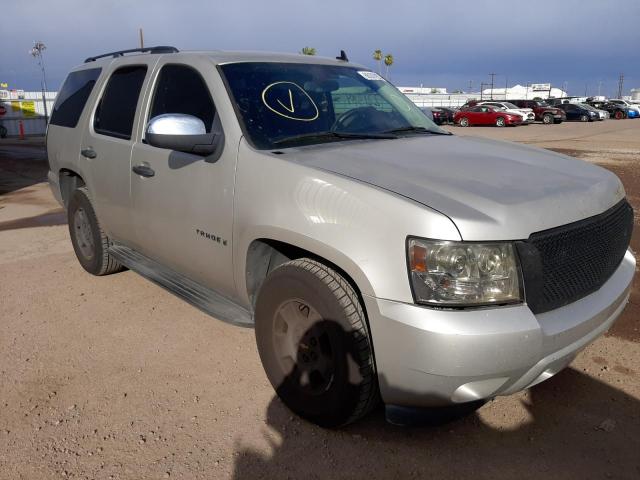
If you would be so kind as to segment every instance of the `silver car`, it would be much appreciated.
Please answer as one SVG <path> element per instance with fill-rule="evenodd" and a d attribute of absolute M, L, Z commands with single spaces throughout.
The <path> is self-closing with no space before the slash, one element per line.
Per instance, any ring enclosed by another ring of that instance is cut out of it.
<path fill-rule="evenodd" d="M 391 84 L 367 68 L 348 62 L 344 53 L 336 59 L 260 53 L 180 52 L 171 46 L 93 56 L 70 72 L 56 101 L 48 131 L 49 180 L 57 200 L 67 208 L 71 240 L 80 264 L 91 274 L 104 275 L 129 267 L 218 319 L 255 329 L 258 350 L 267 376 L 284 403 L 303 418 L 330 428 L 357 420 L 383 400 L 390 421 L 400 422 L 408 411 L 456 406 L 468 411 L 492 396 L 512 394 L 549 378 L 568 365 L 580 350 L 608 329 L 626 305 L 635 268 L 634 256 L 628 249 L 634 217 L 619 178 L 605 169 L 549 151 L 511 143 L 455 136 L 439 128 Z"/>

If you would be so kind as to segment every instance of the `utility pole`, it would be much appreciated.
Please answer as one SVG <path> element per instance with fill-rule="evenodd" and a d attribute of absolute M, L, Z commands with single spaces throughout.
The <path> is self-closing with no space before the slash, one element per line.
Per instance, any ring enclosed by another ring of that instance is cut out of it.
<path fill-rule="evenodd" d="M 49 123 L 48 122 L 48 109 L 46 99 L 46 90 L 47 92 L 45 69 L 43 57 L 43 52 L 46 48 L 46 45 L 40 41 L 36 41 L 33 46 L 29 53 L 36 59 L 40 67 L 42 76 L 41 81 L 41 87 L 43 104 L 44 110 L 45 122 Z"/>
<path fill-rule="evenodd" d="M 505 76 L 505 91 L 504 100 L 507 100 L 508 81 L 508 76 Z"/>
<path fill-rule="evenodd" d="M 491 78 L 491 84 L 490 97 L 492 101 L 493 99 L 494 81 L 495 74 L 496 73 L 490 73 L 489 75 Z"/>
<path fill-rule="evenodd" d="M 619 77 L 618 90 L 618 94 L 617 98 L 620 99 L 622 99 L 623 94 L 624 74 L 621 73 Z"/>
<path fill-rule="evenodd" d="M 468 92 L 470 93 L 472 92 L 473 84 L 473 80 L 469 80 L 469 88 Z"/>
<path fill-rule="evenodd" d="M 139 34 L 140 48 L 144 48 L 144 44 L 143 29 L 141 28 L 139 28 Z"/>
<path fill-rule="evenodd" d="M 602 81 L 600 79 L 598 82 L 598 88 L 597 92 L 598 98 L 601 94 Z"/>
<path fill-rule="evenodd" d="M 480 84 L 480 93 L 481 97 L 480 100 L 483 100 L 483 94 L 484 90 L 487 85 L 486 83 L 482 82 Z"/>

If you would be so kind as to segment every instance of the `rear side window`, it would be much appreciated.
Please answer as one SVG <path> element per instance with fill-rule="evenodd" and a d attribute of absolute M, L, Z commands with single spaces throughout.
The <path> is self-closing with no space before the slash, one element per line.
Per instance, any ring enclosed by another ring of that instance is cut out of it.
<path fill-rule="evenodd" d="M 53 110 L 50 123 L 54 125 L 75 128 L 81 115 L 87 100 L 101 72 L 101 68 L 93 68 L 70 73 L 67 77 L 57 97 Z"/>
<path fill-rule="evenodd" d="M 97 133 L 124 139 L 130 139 L 131 137 L 138 99 L 147 70 L 147 66 L 128 66 L 118 69 L 113 73 L 108 82 L 96 111 L 94 119 L 94 129 Z"/>
<path fill-rule="evenodd" d="M 164 66 L 161 70 L 157 83 L 149 118 L 168 113 L 192 115 L 202 120 L 206 128 L 207 133 L 211 133 L 215 112 L 215 107 L 208 88 L 200 74 L 192 68 L 184 65 L 170 64 Z"/>

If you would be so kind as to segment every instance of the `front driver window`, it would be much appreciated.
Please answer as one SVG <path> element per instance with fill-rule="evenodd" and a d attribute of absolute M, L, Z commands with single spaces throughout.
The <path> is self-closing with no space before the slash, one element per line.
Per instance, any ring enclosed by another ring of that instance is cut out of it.
<path fill-rule="evenodd" d="M 202 120 L 206 128 L 207 133 L 211 133 L 215 112 L 215 107 L 208 88 L 200 74 L 192 68 L 184 65 L 174 64 L 168 64 L 161 69 L 157 82 L 150 113 L 149 120 L 159 115 L 168 113 L 192 115 Z"/>

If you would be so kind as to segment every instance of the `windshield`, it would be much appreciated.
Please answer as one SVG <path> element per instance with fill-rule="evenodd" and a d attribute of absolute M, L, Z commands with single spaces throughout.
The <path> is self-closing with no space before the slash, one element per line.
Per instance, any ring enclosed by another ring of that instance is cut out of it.
<path fill-rule="evenodd" d="M 511 103 L 507 102 L 506 102 L 503 104 L 506 108 L 511 109 L 517 109 L 520 108 Z"/>
<path fill-rule="evenodd" d="M 259 149 L 268 149 L 340 141 L 348 141 L 360 138 L 388 139 L 406 135 L 446 134 L 403 94 L 377 74 L 350 66 L 288 63 L 251 62 L 226 64 L 220 67 L 225 78 L 248 139 L 253 146 Z"/>
<path fill-rule="evenodd" d="M 583 103 L 579 105 L 588 110 L 593 111 L 597 111 L 598 109 L 594 107 L 593 106 L 588 104 Z"/>

